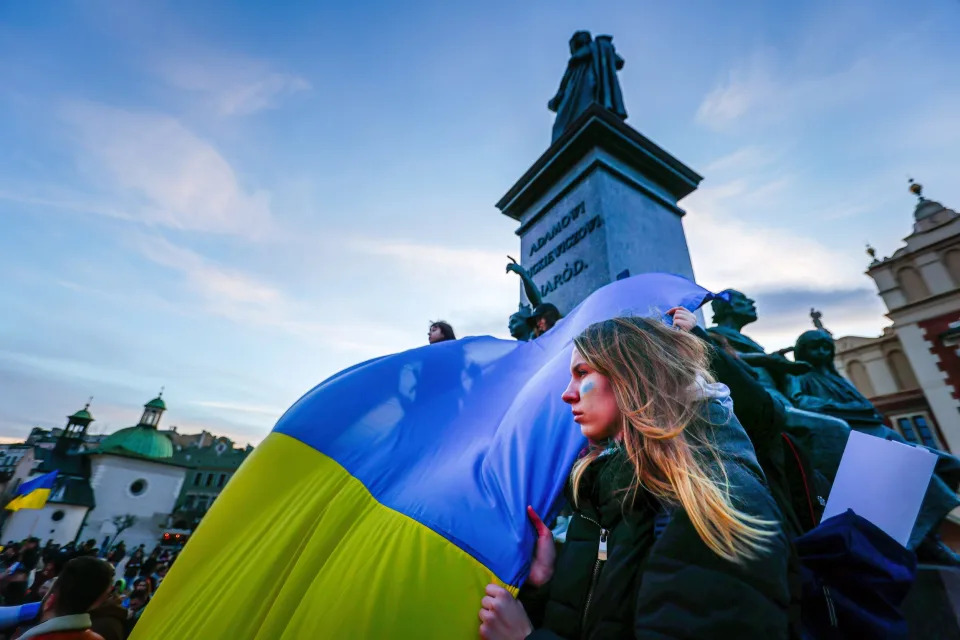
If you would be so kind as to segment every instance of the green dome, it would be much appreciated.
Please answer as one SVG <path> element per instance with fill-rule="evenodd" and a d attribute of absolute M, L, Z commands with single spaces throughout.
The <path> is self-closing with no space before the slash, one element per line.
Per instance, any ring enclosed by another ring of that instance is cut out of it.
<path fill-rule="evenodd" d="M 95 420 L 92 415 L 88 410 L 89 404 L 81 410 L 79 410 L 67 418 L 72 421 L 84 421 L 91 422 Z"/>
<path fill-rule="evenodd" d="M 137 426 L 122 429 L 108 436 L 100 445 L 100 450 L 106 452 L 130 453 L 149 458 L 171 458 L 173 454 L 173 446 L 169 437 L 153 428 Z"/>
<path fill-rule="evenodd" d="M 144 408 L 155 408 L 165 412 L 166 406 L 161 393 L 161 395 L 153 399 L 146 404 Z"/>

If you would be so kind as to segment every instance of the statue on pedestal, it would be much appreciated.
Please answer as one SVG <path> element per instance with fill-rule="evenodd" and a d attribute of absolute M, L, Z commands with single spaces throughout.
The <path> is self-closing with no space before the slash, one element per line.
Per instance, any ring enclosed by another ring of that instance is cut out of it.
<path fill-rule="evenodd" d="M 817 329 L 803 333 L 793 348 L 767 354 L 759 344 L 741 333 L 743 326 L 758 320 L 754 301 L 739 291 L 727 290 L 723 299 L 713 300 L 715 326 L 707 330 L 713 339 L 735 351 L 743 362 L 751 365 L 768 392 L 782 403 L 785 410 L 786 431 L 810 452 L 814 469 L 831 482 L 835 476 L 851 428 L 879 437 L 906 443 L 900 435 L 883 424 L 883 418 L 863 395 L 836 371 L 833 363 L 835 352 L 833 336 L 825 330 Z M 937 530 L 944 516 L 960 504 L 955 490 L 960 480 L 960 459 L 936 450 L 939 460 L 909 542 L 909 547 L 916 550 L 921 561 L 947 565 L 960 565 L 960 558 L 938 540 Z M 783 355 L 793 350 L 795 361 L 789 361 Z M 815 323 L 821 318 L 812 315 Z"/>
<path fill-rule="evenodd" d="M 532 308 L 520 302 L 518 311 L 509 317 L 508 325 L 512 337 L 518 340 L 527 341 L 533 337 L 533 329 L 530 325 L 530 320 L 533 314 Z M 535 283 L 527 270 L 522 267 L 514 258 L 508 255 L 510 262 L 506 266 L 506 273 L 515 273 L 520 277 L 525 293 L 533 308 L 542 304 L 542 297 Z"/>
<path fill-rule="evenodd" d="M 817 329 L 825 332 L 832 335 L 832 332 L 825 328 L 822 322 L 822 318 L 823 314 L 818 310 L 811 308 L 810 312 L 810 316 L 814 326 Z"/>
<path fill-rule="evenodd" d="M 741 360 L 754 368 L 759 381 L 773 395 L 779 398 L 784 405 L 789 406 L 789 401 L 779 392 L 785 375 L 791 373 L 802 373 L 810 369 L 808 365 L 789 361 L 784 355 L 788 350 L 768 354 L 761 345 L 745 335 L 741 331 L 744 326 L 756 321 L 758 317 L 754 301 L 741 292 L 730 289 L 721 294 L 725 298 L 715 298 L 712 303 L 715 326 L 707 330 L 710 335 L 721 344 L 725 344 L 738 354 Z"/>
<path fill-rule="evenodd" d="M 541 295 L 529 272 L 520 265 L 515 259 L 508 255 L 510 262 L 505 268 L 508 273 L 513 272 L 520 277 L 527 297 L 533 306 L 523 318 L 526 324 L 526 333 L 518 326 L 525 306 L 521 303 L 519 311 L 511 316 L 509 323 L 511 335 L 519 340 L 527 340 L 538 337 L 553 327 L 562 316 L 556 306 L 550 303 L 544 303 Z"/>
<path fill-rule="evenodd" d="M 616 72 L 623 67 L 624 61 L 615 51 L 611 35 L 602 35 L 593 40 L 589 31 L 577 31 L 570 40 L 569 44 L 571 56 L 557 93 L 548 103 L 548 108 L 557 113 L 552 136 L 554 142 L 561 136 L 575 119 L 593 103 L 597 103 L 623 119 L 627 117 Z"/>
<path fill-rule="evenodd" d="M 883 424 L 883 419 L 872 404 L 849 382 L 839 374 L 834 365 L 835 346 L 832 336 L 824 330 L 816 329 L 805 332 L 797 339 L 794 351 L 794 359 L 811 364 L 811 370 L 803 375 L 791 376 L 786 380 L 783 390 L 794 406 L 806 410 L 829 415 L 845 420 L 852 428 L 866 431 Z"/>

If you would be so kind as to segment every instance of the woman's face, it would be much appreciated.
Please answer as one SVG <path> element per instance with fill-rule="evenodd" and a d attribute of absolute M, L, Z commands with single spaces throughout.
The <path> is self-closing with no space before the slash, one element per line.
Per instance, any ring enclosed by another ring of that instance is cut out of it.
<path fill-rule="evenodd" d="M 430 327 L 428 335 L 428 343 L 433 344 L 439 342 L 444 341 L 444 337 L 441 328 L 435 325 Z"/>
<path fill-rule="evenodd" d="M 587 364 L 580 352 L 574 347 L 571 358 L 571 380 L 561 398 L 571 406 L 574 421 L 578 423 L 584 436 L 595 442 L 604 441 L 617 436 L 621 427 L 621 415 L 611 384 L 607 378 Z"/>

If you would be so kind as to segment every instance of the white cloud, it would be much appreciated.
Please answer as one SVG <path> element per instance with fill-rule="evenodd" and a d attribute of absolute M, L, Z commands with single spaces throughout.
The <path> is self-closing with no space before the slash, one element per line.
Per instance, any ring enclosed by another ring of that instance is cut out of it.
<path fill-rule="evenodd" d="M 268 406 L 243 404 L 231 402 L 217 401 L 195 401 L 191 404 L 201 407 L 243 414 L 252 414 L 258 416 L 265 416 L 275 420 L 286 410 L 281 408 Z"/>
<path fill-rule="evenodd" d="M 729 174 L 739 174 L 744 171 L 753 170 L 776 163 L 780 154 L 764 147 L 750 145 L 735 150 L 708 163 L 704 168 L 704 174 L 712 176 L 716 173 Z"/>
<path fill-rule="evenodd" d="M 161 77 L 172 86 L 184 90 L 201 94 L 218 114 L 223 116 L 246 115 L 277 107 L 281 98 L 310 89 L 310 83 L 300 76 L 271 70 L 264 62 L 236 57 L 230 58 L 205 55 L 190 55 L 192 56 L 164 60 L 156 66 Z"/>
<path fill-rule="evenodd" d="M 698 108 L 695 119 L 698 123 L 715 131 L 726 131 L 741 127 L 755 128 L 771 122 L 798 124 L 839 106 L 856 104 L 863 108 L 872 106 L 873 101 L 884 95 L 889 85 L 889 52 L 880 50 L 865 54 L 848 61 L 840 61 L 827 73 L 819 69 L 807 71 L 802 68 L 803 60 L 794 60 L 792 65 L 780 60 L 776 53 L 768 49 L 760 49 L 747 59 L 731 69 L 705 97 Z"/>
<path fill-rule="evenodd" d="M 175 245 L 158 236 L 141 236 L 134 240 L 136 247 L 143 256 L 156 263 L 181 272 L 194 290 L 208 302 L 208 308 L 229 315 L 244 309 L 248 312 L 269 312 L 274 306 L 284 301 L 284 296 L 278 289 L 266 284 L 251 276 L 216 264 L 197 253 L 183 247 Z"/>
<path fill-rule="evenodd" d="M 779 192 L 788 181 L 782 178 L 749 189 L 746 179 L 701 188 L 684 202 L 689 212 L 685 225 L 698 283 L 714 290 L 733 288 L 754 292 L 794 288 L 819 289 L 854 288 L 864 286 L 861 263 L 853 256 L 829 248 L 815 238 L 804 236 L 793 230 L 747 223 L 735 211 L 749 205 L 776 214 Z"/>
<path fill-rule="evenodd" d="M 340 317 L 329 320 L 318 320 L 330 314 L 318 314 L 319 303 L 315 301 L 301 301 L 255 276 L 217 263 L 187 248 L 173 244 L 161 236 L 134 236 L 131 242 L 139 253 L 152 262 L 179 272 L 199 300 L 199 309 L 206 314 L 227 319 L 233 322 L 259 328 L 272 328 L 303 340 L 305 345 L 315 345 L 364 358 L 382 355 L 410 346 L 410 334 L 394 326 L 389 318 L 374 322 L 363 318 Z M 180 296 L 183 305 L 190 304 Z"/>
<path fill-rule="evenodd" d="M 439 245 L 387 239 L 367 238 L 352 240 L 350 247 L 363 253 L 395 259 L 407 268 L 418 270 L 428 269 L 443 270 L 444 274 L 462 278 L 487 280 L 495 273 L 503 273 L 508 260 L 505 254 L 486 250 L 450 247 Z"/>
<path fill-rule="evenodd" d="M 176 119 L 159 113 L 132 111 L 89 102 L 68 104 L 62 111 L 63 118 L 73 126 L 78 146 L 78 162 L 118 202 L 110 209 L 125 208 L 142 221 L 180 229 L 234 234 L 255 237 L 268 233 L 271 228 L 271 214 L 268 194 L 263 191 L 248 191 L 242 187 L 234 170 L 226 159 L 208 142 L 197 136 Z"/>
<path fill-rule="evenodd" d="M 743 67 L 729 71 L 725 79 L 706 96 L 699 107 L 696 116 L 697 122 L 713 129 L 720 130 L 739 120 L 769 98 L 777 91 L 762 55 L 756 55 Z"/>

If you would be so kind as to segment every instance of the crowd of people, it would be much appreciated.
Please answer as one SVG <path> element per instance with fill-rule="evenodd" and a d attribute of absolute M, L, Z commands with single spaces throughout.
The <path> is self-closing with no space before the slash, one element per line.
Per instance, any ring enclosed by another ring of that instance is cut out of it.
<path fill-rule="evenodd" d="M 90 539 L 78 545 L 72 542 L 60 546 L 49 540 L 41 547 L 39 538 L 31 537 L 20 542 L 10 541 L 0 551 L 0 605 L 9 607 L 44 602 L 39 618 L 27 621 L 17 630 L 7 630 L 7 636 L 0 635 L 4 640 L 34 637 L 29 635 L 29 627 L 44 622 L 42 616 L 54 611 L 46 603 L 66 576 L 89 594 L 97 590 L 103 574 L 110 573 L 105 593 L 91 599 L 89 608 L 69 615 L 85 614 L 89 616 L 89 628 L 104 640 L 126 640 L 178 555 L 177 551 L 157 546 L 148 552 L 143 544 L 128 551 L 124 542 L 98 545 L 96 540 Z M 69 572 L 78 562 L 80 568 Z M 77 636 L 89 639 L 93 636 Z"/>

